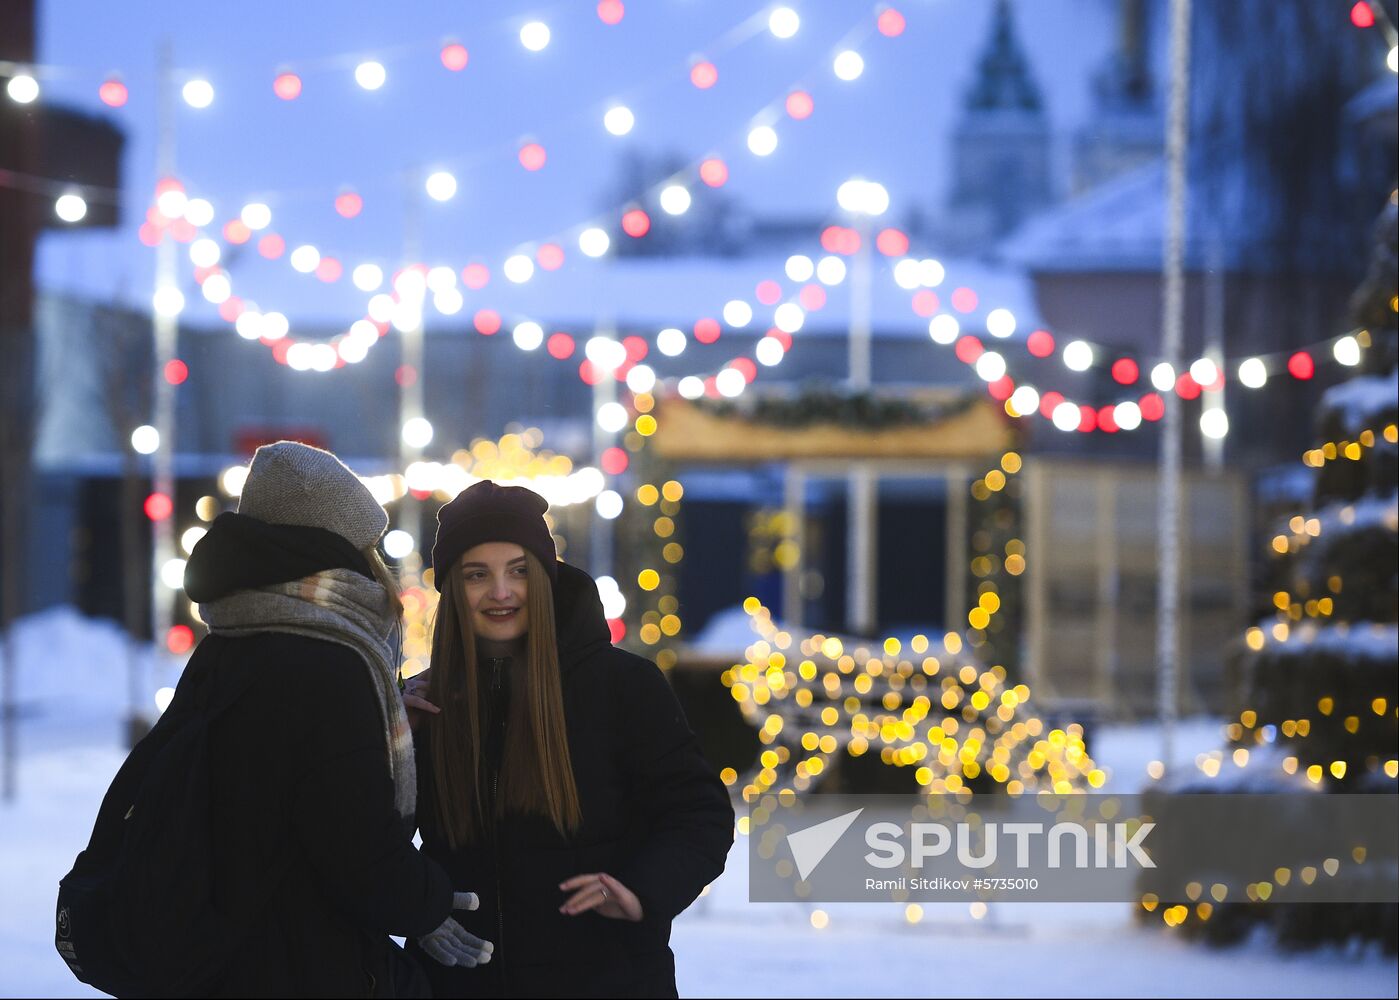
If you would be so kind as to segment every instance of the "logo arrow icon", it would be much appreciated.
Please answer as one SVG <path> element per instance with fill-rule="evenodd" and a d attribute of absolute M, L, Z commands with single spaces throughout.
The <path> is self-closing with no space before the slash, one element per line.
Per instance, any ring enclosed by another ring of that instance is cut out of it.
<path fill-rule="evenodd" d="M 799 878 L 803 880 L 817 867 L 863 810 L 863 807 L 788 835 L 787 840 L 797 868 Z"/>

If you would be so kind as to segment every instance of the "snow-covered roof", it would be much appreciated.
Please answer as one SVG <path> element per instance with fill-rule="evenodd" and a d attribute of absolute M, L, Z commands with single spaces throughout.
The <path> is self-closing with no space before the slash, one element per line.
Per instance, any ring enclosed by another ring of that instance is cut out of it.
<path fill-rule="evenodd" d="M 1008 267 L 1022 267 L 1039 273 L 1101 271 L 1118 272 L 1159 272 L 1162 266 L 1165 224 L 1165 188 L 1163 163 L 1155 160 L 1033 217 L 998 246 L 997 257 Z M 1228 265 L 1237 258 L 1238 245 L 1227 237 L 1228 227 L 1216 225 L 1207 215 L 1205 203 L 1198 198 L 1188 202 L 1186 254 L 1187 267 L 1202 267 L 1208 262 Z"/>
<path fill-rule="evenodd" d="M 1327 390 L 1321 399 L 1320 410 L 1324 413 L 1336 413 L 1347 433 L 1356 434 L 1399 407 L 1399 378 L 1392 372 L 1386 375 L 1359 376 Z"/>

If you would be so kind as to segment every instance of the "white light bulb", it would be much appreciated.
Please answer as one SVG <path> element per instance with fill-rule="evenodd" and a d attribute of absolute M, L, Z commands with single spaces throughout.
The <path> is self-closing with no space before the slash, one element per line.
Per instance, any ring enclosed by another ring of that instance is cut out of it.
<path fill-rule="evenodd" d="M 207 80 L 197 79 L 188 82 L 182 87 L 182 97 L 191 108 L 202 109 L 209 107 L 214 99 L 214 88 Z"/>
<path fill-rule="evenodd" d="M 175 688 L 170 686 L 162 686 L 155 691 L 154 702 L 157 708 L 158 714 L 163 714 L 172 702 L 175 694 Z"/>
<path fill-rule="evenodd" d="M 626 348 L 619 342 L 609 337 L 597 336 L 588 340 L 585 345 L 585 355 L 594 365 L 610 373 L 625 364 L 627 360 Z"/>
<path fill-rule="evenodd" d="M 161 193 L 156 202 L 158 211 L 168 219 L 176 219 L 182 217 L 188 204 L 188 198 L 183 190 L 172 188 Z"/>
<path fill-rule="evenodd" d="M 691 207 L 692 197 L 687 188 L 678 184 L 671 184 L 662 190 L 659 197 L 659 202 L 663 211 L 670 215 L 682 215 Z"/>
<path fill-rule="evenodd" d="M 1118 427 L 1127 431 L 1133 430 L 1139 427 L 1143 419 L 1139 405 L 1132 401 L 1125 401 L 1116 405 L 1113 410 L 1113 418 Z"/>
<path fill-rule="evenodd" d="M 240 210 L 240 219 L 250 230 L 259 231 L 270 225 L 272 218 L 271 209 L 264 203 L 249 203 Z"/>
<path fill-rule="evenodd" d="M 433 299 L 433 304 L 439 313 L 445 315 L 454 315 L 461 311 L 464 305 L 464 298 L 461 292 L 455 288 L 446 288 L 435 293 Z"/>
<path fill-rule="evenodd" d="M 290 261 L 293 268 L 302 273 L 310 273 L 316 270 L 320 261 L 320 253 L 315 246 L 307 244 L 297 247 L 291 254 Z"/>
<path fill-rule="evenodd" d="M 1006 374 L 1006 364 L 1004 359 L 999 353 L 992 351 L 985 351 L 977 359 L 975 363 L 975 369 L 979 377 L 988 382 L 995 382 Z"/>
<path fill-rule="evenodd" d="M 716 378 L 716 387 L 720 394 L 728 398 L 734 398 L 742 394 L 747 384 L 746 380 L 742 372 L 732 368 L 725 368 L 719 372 Z"/>
<path fill-rule="evenodd" d="M 1399 46 L 1391 46 L 1386 58 L 1386 64 L 1390 72 L 1399 73 Z"/>
<path fill-rule="evenodd" d="M 1173 367 L 1168 362 L 1161 362 L 1154 366 L 1151 372 L 1150 379 L 1154 388 L 1161 392 L 1167 392 L 1173 389 L 1176 383 L 1176 378 Z"/>
<path fill-rule="evenodd" d="M 678 383 L 677 390 L 683 398 L 691 400 L 697 399 L 704 395 L 705 391 L 704 381 L 697 376 L 684 376 Z"/>
<path fill-rule="evenodd" d="M 919 267 L 920 281 L 923 286 L 931 288 L 939 286 L 945 278 L 945 269 L 939 261 L 930 258 L 919 261 Z"/>
<path fill-rule="evenodd" d="M 837 201 L 842 210 L 852 213 L 858 213 L 864 209 L 866 181 L 857 178 L 848 180 L 840 185 L 837 190 Z"/>
<path fill-rule="evenodd" d="M 158 430 L 150 425 L 142 425 L 133 431 L 130 439 L 133 450 L 140 454 L 147 455 L 153 454 L 159 449 L 160 437 Z"/>
<path fill-rule="evenodd" d="M 369 345 L 363 341 L 353 337 L 346 337 L 337 344 L 335 349 L 340 358 L 347 364 L 357 364 L 366 358 L 369 350 Z"/>
<path fill-rule="evenodd" d="M 242 465 L 227 467 L 220 475 L 219 479 L 220 487 L 225 494 L 233 499 L 240 496 L 249 472 L 248 466 Z"/>
<path fill-rule="evenodd" d="M 865 214 L 872 216 L 882 215 L 889 208 L 890 200 L 886 187 L 877 182 L 866 182 L 864 186 L 861 211 Z"/>
<path fill-rule="evenodd" d="M 304 343 L 293 343 L 286 353 L 287 366 L 296 371 L 309 371 L 312 366 L 312 345 Z"/>
<path fill-rule="evenodd" d="M 188 554 L 192 554 L 194 548 L 207 532 L 207 529 L 200 526 L 192 526 L 182 533 L 180 541 L 182 549 Z"/>
<path fill-rule="evenodd" d="M 37 80 L 32 76 L 26 73 L 21 73 L 8 80 L 6 87 L 9 98 L 19 104 L 30 104 L 38 98 L 40 90 Z"/>
<path fill-rule="evenodd" d="M 198 267 L 211 267 L 219 262 L 221 255 L 220 245 L 214 240 L 209 238 L 200 238 L 190 245 L 189 256 L 192 263 Z"/>
<path fill-rule="evenodd" d="M 535 274 L 535 265 L 533 260 L 525 254 L 515 254 L 506 259 L 502 267 L 502 271 L 508 280 L 518 284 L 526 282 Z"/>
<path fill-rule="evenodd" d="M 367 311 L 371 319 L 379 323 L 389 322 L 392 318 L 396 303 L 392 297 L 384 292 L 373 296 L 368 302 Z"/>
<path fill-rule="evenodd" d="M 449 201 L 457 192 L 457 182 L 454 176 L 448 171 L 437 171 L 428 176 L 425 183 L 425 188 L 428 195 L 433 199 L 440 202 Z"/>
<path fill-rule="evenodd" d="M 605 230 L 598 227 L 590 227 L 580 234 L 578 243 L 581 252 L 587 256 L 596 258 L 605 255 L 610 245 L 610 238 Z"/>
<path fill-rule="evenodd" d="M 785 350 L 781 342 L 773 337 L 765 336 L 758 341 L 755 350 L 755 356 L 759 363 L 769 367 L 774 367 L 782 361 L 785 355 Z"/>
<path fill-rule="evenodd" d="M 249 308 L 240 313 L 235 322 L 235 330 L 241 338 L 248 340 L 259 340 L 263 334 L 263 317 L 257 310 Z"/>
<path fill-rule="evenodd" d="M 220 273 L 208 276 L 201 286 L 201 292 L 206 300 L 214 304 L 220 304 L 228 300 L 232 293 L 231 282 L 226 275 Z"/>
<path fill-rule="evenodd" d="M 427 285 L 425 276 L 416 268 L 407 268 L 402 270 L 394 277 L 393 284 L 394 290 L 402 300 L 420 299 L 424 296 Z"/>
<path fill-rule="evenodd" d="M 598 494 L 595 500 L 595 507 L 598 514 L 604 519 L 611 520 L 619 516 L 622 512 L 624 504 L 623 499 L 620 494 L 612 490 L 605 490 Z M 604 596 L 604 605 L 607 600 Z"/>
<path fill-rule="evenodd" d="M 547 24 L 539 21 L 533 21 L 524 25 L 520 30 L 519 37 L 523 46 L 530 51 L 535 52 L 541 51 L 548 46 L 551 38 L 551 33 Z"/>
<path fill-rule="evenodd" d="M 434 292 L 439 293 L 456 287 L 456 274 L 452 267 L 444 266 L 436 266 L 429 269 L 425 279 L 426 288 Z"/>
<path fill-rule="evenodd" d="M 380 89 L 386 81 L 386 71 L 384 66 L 377 61 L 369 60 L 359 64 L 356 68 L 354 73 L 357 84 L 365 90 L 372 91 Z"/>
<path fill-rule="evenodd" d="M 608 402 L 599 407 L 596 416 L 597 425 L 603 430 L 609 433 L 617 433 L 627 426 L 629 421 L 626 407 L 616 402 Z"/>
<path fill-rule="evenodd" d="M 1022 385 L 1015 389 L 1010 399 L 1011 406 L 1020 416 L 1028 416 L 1033 414 L 1038 410 L 1040 403 L 1040 395 L 1034 387 L 1027 385 Z"/>
<path fill-rule="evenodd" d="M 263 324 L 262 339 L 274 341 L 284 338 L 289 332 L 289 321 L 283 313 L 273 311 L 263 314 Z"/>
<path fill-rule="evenodd" d="M 785 267 L 785 272 L 788 278 L 795 282 L 805 282 L 811 279 L 815 272 L 815 266 L 812 260 L 804 255 L 793 255 L 786 260 Z"/>
<path fill-rule="evenodd" d="M 184 573 L 186 564 L 185 560 L 177 558 L 171 558 L 162 565 L 160 575 L 163 585 L 172 590 L 179 590 L 183 588 Z"/>
<path fill-rule="evenodd" d="M 774 152 L 778 145 L 778 137 L 776 132 L 772 127 L 765 125 L 759 125 L 750 130 L 747 139 L 747 146 L 753 154 L 763 157 L 767 156 Z"/>
<path fill-rule="evenodd" d="M 185 298 L 178 288 L 171 286 L 164 286 L 153 295 L 153 307 L 158 314 L 168 317 L 178 316 L 183 310 L 185 306 Z"/>
<path fill-rule="evenodd" d="M 657 380 L 654 370 L 647 365 L 637 364 L 626 374 L 626 384 L 633 393 L 650 393 L 654 388 Z"/>
<path fill-rule="evenodd" d="M 210 225 L 213 221 L 215 214 L 214 206 L 204 198 L 188 199 L 184 214 L 186 221 L 197 228 L 202 228 Z"/>
<path fill-rule="evenodd" d="M 934 316 L 929 323 L 929 335 L 934 342 L 945 346 L 955 343 L 960 334 L 960 324 L 954 315 L 944 313 Z"/>
<path fill-rule="evenodd" d="M 393 559 L 404 559 L 416 549 L 416 541 L 410 533 L 396 528 L 385 535 L 383 541 L 383 548 L 386 555 Z"/>
<path fill-rule="evenodd" d="M 910 291 L 921 287 L 920 269 L 919 262 L 912 258 L 903 258 L 894 266 L 893 273 L 895 281 L 901 288 Z"/>
<path fill-rule="evenodd" d="M 799 331 L 804 323 L 805 313 L 799 305 L 795 303 L 788 302 L 778 306 L 774 313 L 774 326 L 786 333 L 794 333 Z"/>
<path fill-rule="evenodd" d="M 992 336 L 1003 339 L 1012 335 L 1016 328 L 1016 321 L 1014 315 L 1006 308 L 997 308 L 988 313 L 986 319 L 987 330 Z"/>
<path fill-rule="evenodd" d="M 859 78 L 864 70 L 864 60 L 858 52 L 851 50 L 844 50 L 836 56 L 833 65 L 834 71 L 838 78 L 848 82 Z"/>
<path fill-rule="evenodd" d="M 782 6 L 773 10 L 769 16 L 768 23 L 769 29 L 774 36 L 780 39 L 787 39 L 793 37 L 800 28 L 800 18 L 796 11 L 788 7 Z"/>
<path fill-rule="evenodd" d="M 335 348 L 328 343 L 312 344 L 310 356 L 310 369 L 320 372 L 325 372 L 335 369 L 338 359 L 338 354 Z"/>
<path fill-rule="evenodd" d="M 1064 365 L 1073 371 L 1080 372 L 1086 371 L 1093 365 L 1093 350 L 1089 344 L 1080 340 L 1074 340 L 1064 347 L 1062 356 Z"/>
<path fill-rule="evenodd" d="M 623 136 L 631 132 L 635 124 L 635 118 L 633 112 L 625 106 L 614 106 L 607 111 L 604 116 L 604 126 L 609 133 L 615 136 Z"/>
<path fill-rule="evenodd" d="M 1067 432 L 1077 430 L 1081 422 L 1082 416 L 1078 405 L 1071 402 L 1066 401 L 1058 404 L 1053 411 L 1052 420 L 1055 426 L 1062 431 Z"/>
<path fill-rule="evenodd" d="M 1238 376 L 1241 383 L 1246 387 L 1253 389 L 1261 388 L 1267 383 L 1268 375 L 1266 367 L 1261 359 L 1254 357 L 1241 362 L 1238 368 Z"/>
<path fill-rule="evenodd" d="M 422 325 L 423 318 L 421 301 L 414 299 L 396 302 L 390 321 L 395 329 L 401 332 L 408 332 L 418 330 Z"/>
<path fill-rule="evenodd" d="M 1357 366 L 1361 360 L 1361 347 L 1355 336 L 1347 335 L 1340 338 L 1333 347 L 1333 353 L 1338 363 L 1347 366 Z"/>
<path fill-rule="evenodd" d="M 64 222 L 75 223 L 82 220 L 87 213 L 87 203 L 81 196 L 75 193 L 67 193 L 57 198 L 54 204 L 54 210 L 57 217 Z"/>
<path fill-rule="evenodd" d="M 1211 407 L 1205 409 L 1200 418 L 1200 426 L 1202 434 L 1209 438 L 1217 440 L 1222 439 L 1228 435 L 1229 425 L 1227 414 L 1222 408 Z"/>
<path fill-rule="evenodd" d="M 425 417 L 414 417 L 404 423 L 401 433 L 403 442 L 412 448 L 421 449 L 430 443 L 433 437 L 434 430 L 430 422 Z"/>
<path fill-rule="evenodd" d="M 357 265 L 352 272 L 352 279 L 355 286 L 360 290 L 366 292 L 373 292 L 382 286 L 384 277 L 382 269 L 377 265 L 370 263 Z"/>
<path fill-rule="evenodd" d="M 1212 386 L 1218 378 L 1219 372 L 1218 368 L 1213 361 L 1207 358 L 1200 358 L 1191 364 L 1189 372 L 1193 380 L 1202 387 Z"/>
<path fill-rule="evenodd" d="M 516 346 L 522 350 L 531 351 L 537 349 L 544 341 L 544 331 L 540 325 L 532 321 L 525 321 L 516 325 L 511 333 Z"/>
<path fill-rule="evenodd" d="M 656 342 L 657 349 L 663 354 L 670 357 L 678 356 L 683 353 L 687 344 L 687 337 L 681 330 L 674 328 L 666 328 L 657 333 Z"/>
<path fill-rule="evenodd" d="M 723 308 L 722 313 L 725 323 L 734 328 L 744 328 L 753 320 L 753 309 L 747 302 L 740 300 L 730 300 Z"/>
<path fill-rule="evenodd" d="M 840 284 L 846 278 L 847 268 L 845 262 L 838 256 L 829 255 L 821 258 L 816 267 L 816 275 L 819 281 L 825 285 L 832 286 Z"/>

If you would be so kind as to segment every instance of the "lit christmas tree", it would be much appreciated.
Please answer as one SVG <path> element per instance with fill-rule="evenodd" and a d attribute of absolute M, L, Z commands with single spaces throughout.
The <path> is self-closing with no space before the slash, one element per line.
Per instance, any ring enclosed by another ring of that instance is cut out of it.
<path fill-rule="evenodd" d="M 1272 616 L 1247 630 L 1239 662 L 1241 704 L 1226 728 L 1227 747 L 1198 755 L 1195 772 L 1161 782 L 1167 792 L 1336 793 L 1396 794 L 1399 735 L 1399 639 L 1396 632 L 1396 533 L 1399 517 L 1396 495 L 1397 409 L 1396 366 L 1396 191 L 1378 222 L 1370 272 L 1351 304 L 1359 328 L 1337 344 L 1337 357 L 1353 357 L 1364 373 L 1327 391 L 1319 407 L 1317 427 L 1321 443 L 1302 456 L 1314 479 L 1310 509 L 1289 515 L 1269 530 L 1269 579 L 1274 590 Z M 1235 942 L 1257 925 L 1268 925 L 1282 943 L 1298 947 L 1354 939 L 1378 940 L 1392 954 L 1399 939 L 1399 910 L 1392 904 L 1315 904 L 1266 901 L 1295 874 L 1229 889 L 1229 901 L 1215 905 L 1201 895 L 1199 879 L 1189 899 L 1144 902 L 1146 911 L 1213 943 Z M 1362 844 L 1349 856 L 1324 865 L 1325 877 L 1360 882 L 1369 878 Z"/>

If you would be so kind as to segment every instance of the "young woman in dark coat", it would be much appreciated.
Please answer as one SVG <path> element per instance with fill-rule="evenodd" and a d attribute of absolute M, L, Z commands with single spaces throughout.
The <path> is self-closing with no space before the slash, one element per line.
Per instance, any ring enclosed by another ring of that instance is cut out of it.
<path fill-rule="evenodd" d="M 495 944 L 491 962 L 474 968 L 426 968 L 438 997 L 519 996 L 676 996 L 674 957 L 668 945 L 671 923 L 722 871 L 733 837 L 734 813 L 726 790 L 702 756 L 666 678 L 652 662 L 614 647 L 594 581 L 583 571 L 558 561 L 543 515 L 548 503 L 530 490 L 482 481 L 442 508 L 433 556 L 439 603 L 434 625 L 431 670 L 410 681 L 404 700 L 415 715 L 424 853 L 441 863 L 456 884 L 470 884 L 480 897 L 480 908 L 460 916 L 466 930 Z"/>
<path fill-rule="evenodd" d="M 476 905 L 475 897 L 412 846 L 416 777 L 407 720 L 396 686 L 397 587 L 373 548 L 388 523 L 384 511 L 353 473 L 329 453 L 288 441 L 258 449 L 241 496 L 239 513 L 222 514 L 192 551 L 184 583 L 211 632 L 197 647 L 179 682 L 171 709 L 202 696 L 237 700 L 210 725 L 208 755 L 213 841 L 211 860 L 213 903 L 252 931 L 229 946 L 225 966 L 208 970 L 208 995 L 250 997 L 427 996 L 427 983 L 389 935 L 422 935 L 429 964 L 489 962 L 489 944 L 466 934 L 451 913 Z"/>

